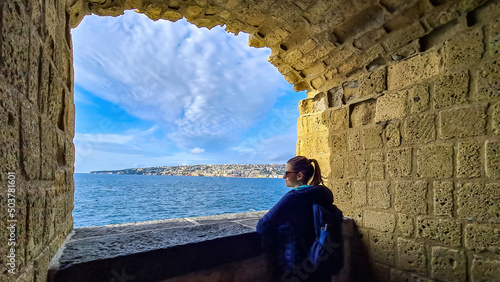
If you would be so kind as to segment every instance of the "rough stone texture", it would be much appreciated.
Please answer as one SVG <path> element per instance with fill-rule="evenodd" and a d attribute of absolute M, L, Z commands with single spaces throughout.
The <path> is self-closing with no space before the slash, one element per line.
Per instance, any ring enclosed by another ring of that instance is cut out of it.
<path fill-rule="evenodd" d="M 431 277 L 437 279 L 444 281 L 466 281 L 466 259 L 465 255 L 463 251 L 445 248 L 435 246 L 437 247 L 432 247 L 431 270 Z"/>
<path fill-rule="evenodd" d="M 486 176 L 490 178 L 496 178 L 496 179 L 500 178 L 500 142 L 498 141 L 487 141 L 486 144 Z"/>
<path fill-rule="evenodd" d="M 481 68 L 477 72 L 476 93 L 478 101 L 479 100 L 498 98 L 500 95 L 500 65 L 499 60 L 487 63 Z"/>
<path fill-rule="evenodd" d="M 364 226 L 367 228 L 372 228 L 384 232 L 394 232 L 396 223 L 396 219 L 394 215 L 389 213 L 366 210 L 364 217 Z"/>
<path fill-rule="evenodd" d="M 352 193 L 353 206 L 357 207 L 361 207 L 366 205 L 367 201 L 367 185 L 365 181 L 354 181 L 352 185 Z"/>
<path fill-rule="evenodd" d="M 388 68 L 388 90 L 394 90 L 418 83 L 439 73 L 440 62 L 441 58 L 437 53 L 429 52 L 430 53 L 425 53 L 397 63 Z"/>
<path fill-rule="evenodd" d="M 467 102 L 468 95 L 469 79 L 469 75 L 467 70 L 463 70 L 456 73 L 445 75 L 437 80 L 434 86 L 434 107 L 437 109 Z"/>
<path fill-rule="evenodd" d="M 409 89 L 408 96 L 408 106 L 411 114 L 412 113 L 419 113 L 424 111 L 428 109 L 429 101 L 429 87 L 426 85 L 417 85 Z"/>
<path fill-rule="evenodd" d="M 443 215 L 452 216 L 453 214 L 454 203 L 453 192 L 453 182 L 449 181 L 433 181 L 434 194 L 433 192 L 434 198 L 433 202 L 434 208 L 434 215 Z"/>
<path fill-rule="evenodd" d="M 380 262 L 384 263 L 388 265 L 394 265 L 395 253 L 395 245 L 393 236 L 391 233 L 381 232 L 374 232 L 376 231 L 370 233 L 370 239 L 369 243 L 370 249 L 370 254 L 374 260 Z"/>
<path fill-rule="evenodd" d="M 369 183 L 368 196 L 368 201 L 371 206 L 376 208 L 387 209 L 391 207 L 391 196 L 389 190 L 390 183 L 386 181 L 373 181 Z"/>
<path fill-rule="evenodd" d="M 405 119 L 403 134 L 403 139 L 406 143 L 410 144 L 415 143 L 427 143 L 435 140 L 436 136 L 435 117 L 433 113 L 429 114 L 422 114 L 410 116 Z"/>
<path fill-rule="evenodd" d="M 500 261 L 497 259 L 490 259 L 486 257 L 478 256 L 475 255 L 472 260 L 471 275 L 471 281 L 493 281 L 497 280 L 500 275 Z"/>
<path fill-rule="evenodd" d="M 346 178 L 363 178 L 367 175 L 368 169 L 368 162 L 367 157 L 365 153 L 351 153 L 347 159 L 346 160 Z"/>
<path fill-rule="evenodd" d="M 398 256 L 397 265 L 400 269 L 407 270 L 415 271 L 420 273 L 425 274 L 426 270 L 426 260 L 425 249 L 424 244 L 415 241 L 402 238 L 397 238 L 397 244 Z"/>
<path fill-rule="evenodd" d="M 478 183 L 466 183 L 458 186 L 457 205 L 457 216 L 460 218 L 476 221 L 482 221 L 500 223 L 500 207 L 498 204 L 500 201 L 500 183 L 490 183 L 485 185 Z"/>
<path fill-rule="evenodd" d="M 399 122 L 395 121 L 397 122 L 390 122 L 385 129 L 385 140 L 388 147 L 396 147 L 400 145 L 401 143 L 401 136 L 400 131 Z"/>
<path fill-rule="evenodd" d="M 478 104 L 467 107 L 443 111 L 439 113 L 440 138 L 444 139 L 448 139 L 456 137 L 468 137 L 481 135 L 485 133 L 486 127 L 486 110 L 487 106 L 483 104 Z"/>
<path fill-rule="evenodd" d="M 480 224 L 468 224 L 465 228 L 465 232 L 464 236 L 465 240 L 465 247 L 470 250 L 477 251 L 489 251 L 495 253 L 500 254 L 500 228 L 494 225 Z"/>
<path fill-rule="evenodd" d="M 381 148 L 383 145 L 382 139 L 382 135 L 383 131 L 381 126 L 376 126 L 372 127 L 364 128 L 362 132 L 362 141 L 363 149 L 366 150 L 370 149 Z"/>
<path fill-rule="evenodd" d="M 461 224 L 456 222 L 451 219 L 435 219 L 424 217 L 418 217 L 417 220 L 417 238 L 427 239 L 442 243 L 448 246 L 457 247 L 461 247 L 461 240 L 460 240 L 462 233 L 461 228 Z"/>
<path fill-rule="evenodd" d="M 432 177 L 447 178 L 453 176 L 453 147 L 446 145 L 432 145 L 424 147 L 417 150 L 416 157 L 417 172 L 417 176 L 422 177 Z"/>
<path fill-rule="evenodd" d="M 467 64 L 473 64 L 479 61 L 484 50 L 483 39 L 483 33 L 481 28 L 477 28 L 465 33 L 460 33 L 451 39 L 445 42 L 445 49 L 444 64 L 446 68 L 458 67 L 463 66 Z"/>
<path fill-rule="evenodd" d="M 397 225 L 397 233 L 405 237 L 412 237 L 414 233 L 414 222 L 413 217 L 403 214 L 399 213 L 401 214 L 398 214 Z"/>
<path fill-rule="evenodd" d="M 391 177 L 401 177 L 410 176 L 412 168 L 412 148 L 403 148 L 401 149 L 396 149 L 388 151 L 387 156 L 387 171 Z"/>
<path fill-rule="evenodd" d="M 388 92 L 383 96 L 382 96 L 377 99 L 375 115 L 375 121 L 378 122 L 390 120 L 403 117 L 407 114 L 407 105 L 406 105 L 408 94 L 407 90 L 400 91 Z"/>
<path fill-rule="evenodd" d="M 406 214 L 412 215 L 427 214 L 427 181 L 413 181 L 399 180 L 394 183 L 395 198 L 394 205 L 395 210 L 401 213 Z"/>
<path fill-rule="evenodd" d="M 457 177 L 462 178 L 475 178 L 481 176 L 482 168 L 481 155 L 480 157 L 481 144 L 473 142 L 462 142 L 458 144 L 457 155 Z"/>

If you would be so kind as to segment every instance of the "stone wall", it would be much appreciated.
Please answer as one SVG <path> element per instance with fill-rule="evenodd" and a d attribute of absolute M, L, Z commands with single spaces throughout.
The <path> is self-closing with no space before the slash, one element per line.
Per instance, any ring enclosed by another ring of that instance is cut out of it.
<path fill-rule="evenodd" d="M 334 192 L 338 204 L 359 226 L 380 280 L 431 279 L 476 281 L 500 276 L 499 229 L 500 125 L 499 72 L 500 4 L 498 0 L 280 0 L 59 0 L 0 0 L 0 77 L 1 135 L 0 158 L 2 190 L 8 187 L 8 172 L 15 172 L 16 220 L 16 268 L 19 281 L 45 280 L 48 262 L 72 228 L 74 144 L 74 118 L 71 31 L 88 14 L 118 16 L 126 9 L 136 9 L 154 20 L 163 19 L 175 21 L 183 17 L 201 28 L 225 24 L 228 31 L 250 33 L 250 46 L 272 48 L 270 61 L 297 90 L 307 90 L 308 98 L 301 102 L 299 108 L 297 153 L 319 160 L 328 185 Z M 8 213 L 1 212 L 0 250 L 3 255 L 8 252 Z M 1 211 L 7 210 L 7 193 L 2 192 L 0 202 Z M 6 256 L 1 256 L 2 273 L 7 271 Z"/>
<path fill-rule="evenodd" d="M 74 117 L 72 59 L 71 42 L 64 1 L 55 0 L 9 0 L 0 2 L 0 181 L 1 185 L 0 202 L 0 281 L 46 281 L 47 265 L 73 227 L 73 181 L 74 147 L 72 141 L 74 134 Z M 15 256 L 14 275 L 8 272 L 12 267 L 6 264 L 11 261 L 11 249 Z M 16 239 L 16 245 L 9 245 L 9 238 Z M 6 229 L 11 223 L 15 228 Z M 8 202 L 8 198 L 13 199 L 12 203 Z"/>

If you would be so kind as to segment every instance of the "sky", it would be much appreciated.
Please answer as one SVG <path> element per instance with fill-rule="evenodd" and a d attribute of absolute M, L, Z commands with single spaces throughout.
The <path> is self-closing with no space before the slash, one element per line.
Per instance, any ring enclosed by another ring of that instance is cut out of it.
<path fill-rule="evenodd" d="M 78 27 L 72 30 L 75 78 L 75 172 L 82 173 L 98 170 L 201 164 L 247 164 L 284 163 L 296 154 L 298 102 L 307 97 L 304 91 L 296 93 L 274 66 L 267 61 L 271 52 L 269 48 L 248 47 L 248 34 L 241 33 L 236 36 L 218 26 L 212 29 L 198 28 L 182 19 L 174 23 L 163 20 L 153 21 L 141 14 L 126 10 L 125 15 L 118 17 L 87 16 Z"/>

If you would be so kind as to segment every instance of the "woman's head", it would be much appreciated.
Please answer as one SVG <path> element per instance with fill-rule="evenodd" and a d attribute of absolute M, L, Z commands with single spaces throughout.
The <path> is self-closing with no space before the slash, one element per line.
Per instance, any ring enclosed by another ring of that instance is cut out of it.
<path fill-rule="evenodd" d="M 314 185 L 318 185 L 323 183 L 321 176 L 321 171 L 318 162 L 314 159 L 309 159 L 303 156 L 296 156 L 288 161 L 285 168 L 285 173 L 284 177 L 287 187 L 295 187 L 308 184 Z"/>

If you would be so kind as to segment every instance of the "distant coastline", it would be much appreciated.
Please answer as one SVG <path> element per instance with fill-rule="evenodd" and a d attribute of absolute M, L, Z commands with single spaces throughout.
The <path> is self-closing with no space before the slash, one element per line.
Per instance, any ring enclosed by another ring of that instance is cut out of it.
<path fill-rule="evenodd" d="M 221 165 L 201 165 L 167 166 L 140 168 L 132 168 L 117 170 L 90 171 L 91 174 L 110 174 L 133 175 L 165 175 L 188 176 L 228 177 L 245 178 L 281 178 L 285 170 L 285 164 L 223 164 Z"/>

